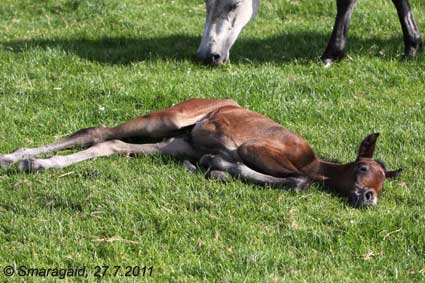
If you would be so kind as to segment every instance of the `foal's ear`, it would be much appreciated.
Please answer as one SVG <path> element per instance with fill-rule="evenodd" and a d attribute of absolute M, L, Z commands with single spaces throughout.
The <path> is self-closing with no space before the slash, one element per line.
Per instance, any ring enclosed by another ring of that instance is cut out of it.
<path fill-rule="evenodd" d="M 398 177 L 401 173 L 402 171 L 401 167 L 400 169 L 389 171 L 385 171 L 385 178 L 390 179 Z"/>
<path fill-rule="evenodd" d="M 379 133 L 373 133 L 366 137 L 362 142 L 359 148 L 359 150 L 357 158 L 372 158 L 375 148 L 375 146 Z"/>

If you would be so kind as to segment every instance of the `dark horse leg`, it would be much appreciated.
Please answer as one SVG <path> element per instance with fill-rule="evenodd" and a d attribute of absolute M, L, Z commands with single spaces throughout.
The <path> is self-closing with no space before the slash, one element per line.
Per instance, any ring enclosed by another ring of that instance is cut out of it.
<path fill-rule="evenodd" d="M 420 33 L 413 18 L 413 14 L 410 7 L 408 0 L 392 0 L 397 10 L 401 25 L 403 33 L 405 48 L 405 56 L 415 56 L 417 51 L 422 47 L 422 42 Z"/>
<path fill-rule="evenodd" d="M 325 65 L 330 65 L 334 61 L 340 59 L 344 57 L 346 42 L 347 35 L 349 27 L 351 16 L 355 6 L 357 0 L 337 0 L 337 13 L 333 30 L 332 34 L 326 49 L 324 53 L 321 58 Z"/>
<path fill-rule="evenodd" d="M 348 30 L 351 16 L 357 0 L 337 0 L 337 14 L 332 34 L 326 49 L 321 58 L 325 65 L 328 65 L 335 61 L 344 57 Z M 415 23 L 408 0 L 392 0 L 397 10 L 403 31 L 405 47 L 405 56 L 414 56 L 422 45 L 421 37 L 418 29 Z"/>

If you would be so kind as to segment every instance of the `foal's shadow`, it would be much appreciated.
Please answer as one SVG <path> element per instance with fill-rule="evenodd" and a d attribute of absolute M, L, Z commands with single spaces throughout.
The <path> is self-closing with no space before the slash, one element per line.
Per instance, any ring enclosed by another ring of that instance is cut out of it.
<path fill-rule="evenodd" d="M 195 55 L 201 37 L 184 34 L 175 34 L 170 36 L 133 38 L 125 37 L 104 37 L 96 40 L 86 39 L 37 39 L 6 41 L 0 43 L 1 48 L 14 52 L 21 52 L 37 48 L 46 49 L 58 49 L 91 61 L 112 65 L 125 65 L 145 61 L 171 60 L 178 61 L 190 61 L 196 64 L 200 63 Z M 241 37 L 231 51 L 231 60 L 233 64 L 256 63 L 289 63 L 293 62 L 304 63 L 318 59 L 326 46 L 329 34 L 312 31 L 306 32 L 292 32 L 260 39 Z M 349 37 L 349 54 L 360 54 L 383 57 L 389 56 L 393 57 L 402 51 L 402 40 L 401 36 L 388 39 Z"/>
<path fill-rule="evenodd" d="M 164 155 L 158 155 L 154 156 L 151 156 L 159 166 L 179 166 L 189 175 L 203 175 L 207 182 L 221 184 L 225 186 L 230 184 L 230 183 L 239 181 L 248 187 L 245 189 L 265 190 L 276 190 L 296 195 L 300 195 L 308 192 L 311 190 L 316 190 L 330 197 L 336 197 L 347 207 L 351 207 L 348 202 L 346 197 L 320 183 L 313 183 L 305 189 L 296 192 L 292 188 L 286 187 L 278 187 L 267 185 L 259 185 L 252 181 L 247 180 L 243 180 L 237 177 L 232 176 L 227 173 L 225 180 L 217 179 L 208 176 L 209 168 L 204 167 L 195 162 L 186 163 L 189 161 L 187 161 Z M 52 178 L 76 178 L 76 177 L 84 179 L 88 182 L 98 179 L 107 180 L 116 184 L 121 182 L 120 178 L 111 174 L 110 172 L 100 169 L 93 163 L 89 164 L 71 171 L 71 173 L 62 171 L 62 169 L 56 170 L 50 170 Z M 12 165 L 4 168 L 0 168 L 0 175 L 10 177 L 22 174 L 35 174 L 26 172 L 19 171 L 16 165 Z M 52 207 L 62 207 L 62 201 L 55 201 L 56 205 L 48 204 Z M 81 211 L 82 207 L 77 204 L 71 206 L 71 209 Z M 43 195 L 43 198 L 50 198 L 49 194 L 40 193 L 39 195 Z M 130 159 L 137 158 L 139 157 L 131 157 Z M 193 168 L 188 167 L 189 163 Z M 63 207 L 69 207 L 69 204 Z M 63 150 L 60 154 L 64 154 Z"/>

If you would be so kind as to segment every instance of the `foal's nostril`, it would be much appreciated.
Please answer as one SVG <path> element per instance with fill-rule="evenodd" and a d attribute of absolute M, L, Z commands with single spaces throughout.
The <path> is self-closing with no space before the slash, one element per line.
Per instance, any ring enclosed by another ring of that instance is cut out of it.
<path fill-rule="evenodd" d="M 364 197 L 366 201 L 370 201 L 373 200 L 374 196 L 372 192 L 370 191 L 369 191 L 365 193 Z"/>

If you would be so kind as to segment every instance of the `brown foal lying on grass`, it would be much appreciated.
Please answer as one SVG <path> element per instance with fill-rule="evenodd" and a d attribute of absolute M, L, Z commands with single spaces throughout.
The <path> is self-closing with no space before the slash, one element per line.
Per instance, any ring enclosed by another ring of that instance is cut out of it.
<path fill-rule="evenodd" d="M 354 162 L 339 164 L 322 160 L 315 154 L 308 143 L 300 136 L 291 132 L 271 119 L 241 107 L 232 100 L 191 99 L 166 109 L 133 119 L 115 127 L 104 127 L 83 129 L 55 143 L 35 148 L 21 148 L 9 154 L 0 155 L 0 166 L 7 166 L 19 161 L 18 170 L 34 172 L 50 168 L 62 168 L 89 159 L 117 154 L 142 155 L 156 153 L 166 154 L 186 159 L 185 163 L 189 168 L 197 169 L 191 162 L 196 161 L 202 166 L 208 168 L 207 175 L 222 180 L 226 179 L 230 175 L 260 184 L 288 188 L 297 191 L 305 189 L 313 182 L 318 182 L 348 198 L 350 204 L 354 207 L 367 207 L 377 204 L 379 193 L 386 178 L 396 177 L 402 170 L 388 171 L 382 163 L 372 159 L 378 134 L 371 134 L 364 139 L 360 146 L 357 158 Z M 36 159 L 37 155 L 68 149 L 82 146 L 87 149 L 65 156 L 58 155 L 43 159 Z M 158 143 L 140 144 L 131 144 L 121 140 L 137 137 L 156 139 Z"/>

